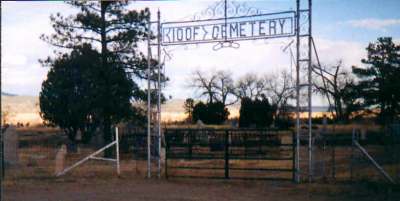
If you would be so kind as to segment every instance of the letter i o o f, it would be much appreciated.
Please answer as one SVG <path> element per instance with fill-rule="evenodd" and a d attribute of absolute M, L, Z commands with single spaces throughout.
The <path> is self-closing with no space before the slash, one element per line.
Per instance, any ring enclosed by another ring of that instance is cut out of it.
<path fill-rule="evenodd" d="M 181 28 L 177 28 L 176 33 L 176 37 L 178 41 L 182 41 L 183 39 L 183 29 Z"/>
<path fill-rule="evenodd" d="M 192 38 L 192 28 L 191 27 L 187 27 L 185 30 L 186 41 L 190 41 Z"/>

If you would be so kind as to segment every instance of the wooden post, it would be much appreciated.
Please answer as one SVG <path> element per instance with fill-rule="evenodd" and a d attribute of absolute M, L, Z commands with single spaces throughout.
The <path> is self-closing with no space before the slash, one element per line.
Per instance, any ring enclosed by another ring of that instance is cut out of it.
<path fill-rule="evenodd" d="M 224 149 L 225 147 L 224 151 L 225 149 L 224 153 L 225 152 L 224 156 L 225 162 L 225 179 L 229 179 L 229 131 L 226 130 L 225 133 L 225 144 Z"/>

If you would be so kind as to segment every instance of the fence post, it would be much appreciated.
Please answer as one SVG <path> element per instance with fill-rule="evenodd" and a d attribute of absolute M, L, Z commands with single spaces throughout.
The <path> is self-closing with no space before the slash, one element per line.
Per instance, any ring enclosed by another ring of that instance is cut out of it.
<path fill-rule="evenodd" d="M 332 146 L 331 144 L 332 148 L 332 179 L 335 180 L 336 180 L 335 176 L 336 166 L 335 153 L 335 149 L 336 139 L 335 139 L 333 140 L 332 141 Z"/>
<path fill-rule="evenodd" d="M 189 159 L 192 159 L 192 153 L 193 143 L 192 136 L 192 132 L 190 129 L 188 133 L 188 139 L 189 137 L 188 142 L 189 143 L 188 147 L 189 151 L 188 149 Z"/>
<path fill-rule="evenodd" d="M 168 178 L 168 162 L 167 164 L 168 159 L 169 143 L 168 132 L 166 128 L 165 131 L 164 135 L 165 141 L 165 162 L 164 166 L 165 170 L 164 170 L 165 172 L 165 176 L 167 180 Z"/>
<path fill-rule="evenodd" d="M 225 149 L 224 153 L 225 152 L 224 156 L 225 162 L 225 179 L 229 179 L 229 132 L 227 129 L 225 132 Z"/>
<path fill-rule="evenodd" d="M 354 148 L 355 134 L 356 130 L 355 132 L 355 128 L 353 128 L 352 135 L 351 150 L 351 154 L 350 169 L 350 181 L 353 181 L 353 171 L 354 155 Z"/>
<path fill-rule="evenodd" d="M 296 157 L 296 145 L 295 132 L 292 131 L 292 178 L 293 182 L 296 182 L 296 174 L 299 174 L 295 164 L 296 160 L 295 161 Z"/>
<path fill-rule="evenodd" d="M 116 149 L 116 157 L 117 171 L 118 177 L 120 174 L 120 161 L 119 146 L 119 131 L 117 126 L 115 129 L 115 133 Z"/>

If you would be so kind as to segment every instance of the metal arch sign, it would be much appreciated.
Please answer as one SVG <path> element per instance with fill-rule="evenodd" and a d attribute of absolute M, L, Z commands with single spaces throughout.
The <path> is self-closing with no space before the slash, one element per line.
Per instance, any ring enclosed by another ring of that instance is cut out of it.
<path fill-rule="evenodd" d="M 295 12 L 293 11 L 263 14 L 245 16 L 203 20 L 161 23 L 161 45 L 165 46 L 170 45 L 177 45 L 192 44 L 231 41 L 250 40 L 259 39 L 275 38 L 295 36 Z"/>

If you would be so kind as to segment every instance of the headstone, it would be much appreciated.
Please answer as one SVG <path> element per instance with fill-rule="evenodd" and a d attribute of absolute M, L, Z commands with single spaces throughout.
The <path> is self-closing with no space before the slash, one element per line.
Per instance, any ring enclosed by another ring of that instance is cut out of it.
<path fill-rule="evenodd" d="M 95 149 L 99 149 L 103 147 L 104 145 L 104 138 L 102 132 L 99 130 L 97 130 L 94 134 L 94 136 L 92 138 L 94 145 L 97 148 Z"/>
<path fill-rule="evenodd" d="M 81 141 L 82 139 L 82 132 L 79 130 L 78 130 L 76 135 L 75 138 L 76 141 Z"/>
<path fill-rule="evenodd" d="M 66 145 L 62 145 L 60 149 L 57 151 L 55 159 L 55 174 L 60 173 L 62 170 L 63 172 L 64 167 L 65 159 L 67 153 L 67 149 Z"/>
<path fill-rule="evenodd" d="M 367 138 L 367 130 L 364 128 L 361 129 L 361 134 L 360 139 L 362 140 L 366 140 Z"/>
<path fill-rule="evenodd" d="M 6 166 L 13 165 L 17 165 L 18 163 L 18 134 L 16 130 L 13 126 L 9 126 L 3 135 L 4 139 L 4 158 L 5 164 Z"/>
<path fill-rule="evenodd" d="M 327 131 L 327 115 L 325 114 L 324 113 L 322 122 L 323 126 L 322 128 L 322 132 L 324 135 Z"/>
<path fill-rule="evenodd" d="M 198 120 L 196 124 L 198 127 L 204 127 L 204 123 L 200 120 Z"/>
<path fill-rule="evenodd" d="M 71 141 L 68 141 L 67 145 L 66 143 L 66 147 L 67 153 L 78 153 L 78 147 L 77 143 Z"/>

